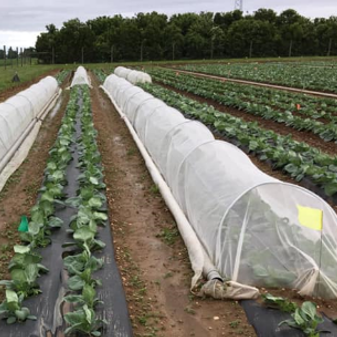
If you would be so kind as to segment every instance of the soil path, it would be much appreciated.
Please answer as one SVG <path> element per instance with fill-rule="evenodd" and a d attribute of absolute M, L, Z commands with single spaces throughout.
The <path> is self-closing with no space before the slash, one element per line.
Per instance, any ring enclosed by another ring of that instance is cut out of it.
<path fill-rule="evenodd" d="M 177 231 L 175 223 L 146 170 L 144 163 L 128 130 L 109 100 L 98 87 L 98 83 L 94 75 L 92 75 L 93 88 L 91 94 L 95 127 L 98 131 L 98 142 L 105 171 L 105 182 L 107 186 L 107 195 L 117 260 L 121 272 L 134 330 L 135 336 L 143 336 L 184 337 L 188 336 L 207 337 L 230 336 L 256 336 L 253 328 L 248 324 L 243 310 L 237 302 L 206 300 L 199 299 L 188 291 L 192 274 L 185 247 Z"/>

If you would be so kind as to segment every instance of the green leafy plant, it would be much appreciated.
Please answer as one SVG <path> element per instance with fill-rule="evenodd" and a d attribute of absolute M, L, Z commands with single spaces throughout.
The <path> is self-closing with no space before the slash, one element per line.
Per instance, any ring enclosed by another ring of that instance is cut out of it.
<path fill-rule="evenodd" d="M 93 271 L 97 271 L 103 267 L 103 259 L 98 259 L 92 255 L 87 250 L 83 250 L 82 253 L 75 255 L 71 255 L 64 258 L 64 264 L 70 275 L 77 274 L 84 271 L 85 269 L 89 268 Z"/>
<path fill-rule="evenodd" d="M 289 326 L 296 329 L 302 330 L 305 335 L 309 337 L 319 337 L 321 331 L 317 331 L 317 325 L 324 322 L 323 318 L 317 315 L 316 309 L 316 305 L 311 302 L 307 301 L 302 304 L 301 308 L 297 308 L 291 316 L 293 318 L 280 322 L 279 326 L 280 325 L 286 324 Z"/>
<path fill-rule="evenodd" d="M 91 228 L 95 228 L 95 226 L 100 225 L 105 225 L 105 222 L 108 218 L 105 212 L 103 212 L 95 211 L 89 204 L 88 206 L 80 205 L 78 213 L 71 218 L 70 228 L 74 231 L 84 226 L 88 226 Z M 94 204 L 98 202 L 95 198 L 92 202 Z"/>
<path fill-rule="evenodd" d="M 32 250 L 30 246 L 25 246 L 15 245 L 14 248 L 14 252 L 16 253 L 11 260 L 8 267 L 10 271 L 14 269 L 22 269 L 26 268 L 27 265 L 32 264 L 36 264 L 38 269 L 39 273 L 46 273 L 49 271 L 45 266 L 40 263 L 42 259 L 42 255 L 37 252 Z"/>
<path fill-rule="evenodd" d="M 294 312 L 298 307 L 296 303 L 288 300 L 282 297 L 277 297 L 268 293 L 262 295 L 264 302 L 267 306 L 271 308 L 278 309 L 284 312 Z"/>
<path fill-rule="evenodd" d="M 67 242 L 63 245 L 64 247 L 75 246 L 79 247 L 82 250 L 86 250 L 90 255 L 92 251 L 102 249 L 105 247 L 105 243 L 100 240 L 95 239 L 96 232 L 97 232 L 95 223 L 90 226 L 92 227 L 84 226 L 83 226 L 75 230 L 73 237 L 75 241 L 73 242 Z"/>
<path fill-rule="evenodd" d="M 18 296 L 18 295 L 15 291 L 11 290 L 6 290 L 6 298 L 0 306 L 0 317 L 7 320 L 7 324 L 12 324 L 16 322 L 23 322 L 27 320 L 37 320 L 36 316 L 30 315 L 30 311 L 27 307 L 22 307 L 22 302 L 24 298 L 23 294 Z"/>
<path fill-rule="evenodd" d="M 88 305 L 85 305 L 81 308 L 73 312 L 64 315 L 65 320 L 70 326 L 65 330 L 65 334 L 70 334 L 74 332 L 79 332 L 84 333 L 88 335 L 97 337 L 101 336 L 101 332 L 99 330 L 103 324 L 108 324 L 107 320 L 97 319 L 94 310 L 89 308 Z"/>
<path fill-rule="evenodd" d="M 4 280 L 0 281 L 0 285 L 5 285 L 7 290 L 12 290 L 18 293 L 18 295 L 22 295 L 26 298 L 41 293 L 40 287 L 37 282 L 37 278 L 39 277 L 39 265 L 32 263 L 27 265 L 22 269 L 17 269 L 13 268 L 10 272 L 11 280 Z"/>
<path fill-rule="evenodd" d="M 84 284 L 81 295 L 71 294 L 63 298 L 64 301 L 70 303 L 74 303 L 78 305 L 84 305 L 86 304 L 89 308 L 94 309 L 94 307 L 100 304 L 103 304 L 103 301 L 102 301 L 96 297 L 96 293 L 95 288 L 88 284 Z"/>

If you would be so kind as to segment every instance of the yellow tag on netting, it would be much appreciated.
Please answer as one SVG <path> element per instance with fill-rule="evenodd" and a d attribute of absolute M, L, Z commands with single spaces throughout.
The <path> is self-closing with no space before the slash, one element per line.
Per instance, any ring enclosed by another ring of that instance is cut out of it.
<path fill-rule="evenodd" d="M 322 230 L 323 224 L 323 210 L 297 205 L 298 211 L 298 219 L 301 225 L 316 230 Z"/>

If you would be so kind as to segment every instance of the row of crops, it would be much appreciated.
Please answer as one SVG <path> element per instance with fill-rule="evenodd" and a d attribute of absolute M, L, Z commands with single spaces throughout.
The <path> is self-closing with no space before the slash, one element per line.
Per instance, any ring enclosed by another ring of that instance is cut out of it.
<path fill-rule="evenodd" d="M 228 138 L 248 151 L 256 145 L 250 136 L 261 137 L 261 132 L 267 132 L 253 123 L 246 123 L 229 115 L 223 114 L 205 104 L 199 103 L 155 84 L 145 84 L 139 85 L 154 97 L 113 74 L 105 79 L 103 87 L 115 106 L 124 114 L 123 118 L 129 122 L 156 164 L 180 206 L 217 269 L 228 279 L 251 285 L 274 287 L 296 288 L 303 294 L 316 294 L 325 298 L 335 298 L 335 271 L 336 259 L 334 255 L 336 215 L 323 200 L 303 189 L 276 180 L 259 171 L 239 149 L 223 141 L 215 140 L 211 133 L 200 123 L 182 118 L 180 112 L 191 119 L 199 119 L 217 133 L 227 132 Z M 317 315 L 316 304 L 306 301 L 300 309 L 296 304 L 267 294 L 264 298 L 266 305 L 292 313 L 291 318 L 285 321 L 279 317 L 274 322 L 302 330 L 306 336 L 317 336 L 319 327 L 325 320 Z M 291 137 L 278 138 L 276 134 L 272 133 L 262 140 L 266 152 L 273 141 L 281 141 L 273 150 L 283 150 L 287 145 L 294 146 L 293 150 L 283 151 L 283 155 L 289 153 L 296 155 L 296 151 L 306 150 L 313 156 L 310 161 L 330 160 L 331 165 L 336 164 L 336 160 L 304 144 L 292 141 Z M 324 214 L 324 229 L 317 221 L 314 228 L 299 214 L 300 204 L 307 210 Z M 272 328 L 269 336 L 274 335 L 275 325 L 271 324 Z M 248 184 L 253 184 L 255 188 L 247 189 Z M 315 271 L 319 273 L 319 277 L 313 276 Z M 283 333 L 292 333 L 289 329 Z M 197 259 L 191 259 L 195 264 Z M 238 268 L 233 267 L 238 262 Z"/>
<path fill-rule="evenodd" d="M 9 327 L 2 327 L 3 332 L 15 336 L 40 335 L 40 332 L 46 333 L 64 326 L 65 334 L 81 333 L 87 336 L 101 336 L 103 326 L 108 323 L 104 316 L 104 304 L 101 296 L 97 295 L 96 288 L 102 286 L 102 281 L 111 282 L 111 278 L 98 272 L 105 266 L 104 251 L 106 243 L 98 239 L 108 219 L 100 154 L 97 147 L 96 138 L 97 133 L 93 125 L 89 89 L 86 85 L 76 86 L 71 90 L 70 99 L 55 143 L 50 151 L 43 183 L 37 203 L 30 211 L 29 221 L 24 216 L 19 228 L 22 244 L 14 246 L 14 255 L 8 267 L 10 279 L 0 281 L 0 285 L 6 286 L 6 298 L 0 306 L 0 315 L 7 320 Z M 16 325 L 13 329 L 11 323 L 27 321 L 35 322 L 20 329 Z M 104 236 L 111 242 L 108 225 Z M 62 303 L 68 303 L 66 311 Z M 68 75 L 63 73 L 60 77 L 64 78 Z"/>
<path fill-rule="evenodd" d="M 285 92 L 245 85 L 208 79 L 185 74 L 177 74 L 168 70 L 152 70 L 151 74 L 155 80 L 178 89 L 198 95 L 204 98 L 211 99 L 218 103 L 228 107 L 232 107 L 252 115 L 261 117 L 293 128 L 297 130 L 311 132 L 317 135 L 325 141 L 337 141 L 337 117 L 334 112 L 337 107 L 337 101 L 330 99 L 317 99 L 304 95 L 295 95 Z"/>
<path fill-rule="evenodd" d="M 213 107 L 206 104 L 203 104 L 156 84 L 144 84 L 143 88 L 169 105 L 178 109 L 182 112 L 189 118 L 199 120 L 208 126 L 214 131 L 248 152 L 256 154 L 260 160 L 270 163 L 273 168 L 281 170 L 289 175 L 299 181 L 313 182 L 317 187 L 321 187 L 324 191 L 325 196 L 334 196 L 337 192 L 337 180 L 336 176 L 337 168 L 337 157 L 328 155 L 322 152 L 318 149 L 310 146 L 306 143 L 293 140 L 291 136 L 282 136 L 270 130 L 263 129 L 255 122 L 246 122 L 241 119 L 222 112 L 218 111 Z"/>
<path fill-rule="evenodd" d="M 334 67 L 320 67 L 313 65 L 297 63 L 264 63 L 262 64 L 251 63 L 247 64 L 218 64 L 196 65 L 190 65 L 182 66 L 181 69 L 190 71 L 199 72 L 227 77 L 227 78 L 242 79 L 281 85 L 298 88 L 332 92 L 337 92 L 337 74 Z"/>

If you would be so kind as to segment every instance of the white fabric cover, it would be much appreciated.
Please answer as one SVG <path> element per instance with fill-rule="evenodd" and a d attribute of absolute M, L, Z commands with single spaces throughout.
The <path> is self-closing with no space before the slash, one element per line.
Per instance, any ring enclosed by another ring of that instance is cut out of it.
<path fill-rule="evenodd" d="M 75 86 L 76 85 L 82 85 L 87 84 L 85 85 L 91 86 L 89 78 L 86 70 L 83 66 L 79 66 L 76 71 L 73 78 L 71 85 L 71 87 Z"/>
<path fill-rule="evenodd" d="M 125 80 L 110 75 L 103 85 L 132 123 L 139 137 L 161 172 L 212 262 L 223 276 L 240 283 L 257 286 L 295 288 L 302 294 L 327 298 L 337 298 L 337 216 L 330 206 L 322 199 L 313 193 L 295 185 L 284 183 L 260 171 L 241 150 L 231 144 L 216 140 L 207 128 L 200 123 L 185 119 L 181 113 L 147 94 L 139 88 L 125 84 Z M 313 225 L 311 216 L 318 219 Z M 320 221 L 318 215 L 323 215 Z"/>
<path fill-rule="evenodd" d="M 0 162 L 30 124 L 43 110 L 44 108 L 58 91 L 58 83 L 54 77 L 48 76 L 36 84 L 12 97 L 0 104 Z"/>
<path fill-rule="evenodd" d="M 116 75 L 127 80 L 131 83 L 133 84 L 142 83 L 152 83 L 152 80 L 150 75 L 144 72 L 130 69 L 120 66 L 116 68 L 115 67 L 114 74 Z"/>

